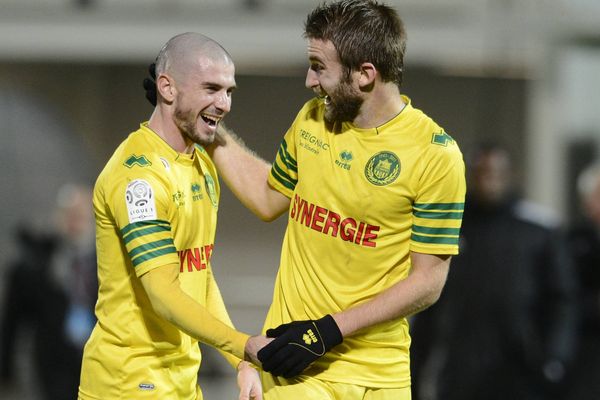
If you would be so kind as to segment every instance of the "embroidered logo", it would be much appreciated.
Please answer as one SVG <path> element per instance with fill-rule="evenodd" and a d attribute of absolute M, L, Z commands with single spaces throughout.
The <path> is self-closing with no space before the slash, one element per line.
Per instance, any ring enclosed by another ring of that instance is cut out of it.
<path fill-rule="evenodd" d="M 339 160 L 335 160 L 335 164 L 341 168 L 348 170 L 350 170 L 351 166 L 350 163 L 353 159 L 354 158 L 352 152 L 345 150 L 339 154 Z"/>
<path fill-rule="evenodd" d="M 197 183 L 193 183 L 191 186 L 191 190 L 193 202 L 194 201 L 202 200 L 203 198 L 202 189 L 201 185 Z"/>
<path fill-rule="evenodd" d="M 387 185 L 396 180 L 400 172 L 400 160 L 394 153 L 387 151 L 383 151 L 372 156 L 366 164 L 364 173 L 369 182 L 377 186 L 382 186 Z"/>
<path fill-rule="evenodd" d="M 312 329 L 308 329 L 306 333 L 303 334 L 302 339 L 307 345 L 310 345 L 318 342 L 318 340 Z"/>
<path fill-rule="evenodd" d="M 136 165 L 140 166 L 141 167 L 151 166 L 152 164 L 146 157 L 145 155 L 137 156 L 133 153 L 124 163 L 125 167 L 131 168 Z"/>
<path fill-rule="evenodd" d="M 177 208 L 178 208 L 184 205 L 185 204 L 184 193 L 180 191 L 176 191 L 172 196 L 174 202 Z"/>
<path fill-rule="evenodd" d="M 434 132 L 432 135 L 432 143 L 446 147 L 447 147 L 448 143 L 453 143 L 454 139 L 444 131 L 443 131 L 436 133 Z"/>

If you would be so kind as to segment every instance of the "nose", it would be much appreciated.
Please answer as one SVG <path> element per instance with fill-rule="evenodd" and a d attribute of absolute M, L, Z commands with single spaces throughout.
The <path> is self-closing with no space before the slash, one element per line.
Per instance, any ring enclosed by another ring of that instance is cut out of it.
<path fill-rule="evenodd" d="M 230 111 L 231 107 L 231 97 L 229 93 L 227 92 L 219 92 L 219 93 L 215 102 L 215 106 L 220 110 L 221 110 L 226 113 Z"/>
<path fill-rule="evenodd" d="M 306 88 L 311 89 L 315 88 L 315 87 L 319 86 L 319 82 L 317 78 L 316 72 L 310 68 L 309 68 L 306 75 L 305 84 Z"/>

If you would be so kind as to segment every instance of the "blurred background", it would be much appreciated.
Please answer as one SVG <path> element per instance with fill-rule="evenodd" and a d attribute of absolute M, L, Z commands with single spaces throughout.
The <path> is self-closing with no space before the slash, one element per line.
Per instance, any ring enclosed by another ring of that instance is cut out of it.
<path fill-rule="evenodd" d="M 208 35 L 228 49 L 235 62 L 238 87 L 227 122 L 258 154 L 271 161 L 290 122 L 311 93 L 303 87 L 307 64 L 302 29 L 305 16 L 319 1 L 303 0 L 0 0 L 0 179 L 2 212 L 0 219 L 0 305 L 3 337 L 11 337 L 2 354 L 3 372 L 0 397 L 4 399 L 42 399 L 37 354 L 49 327 L 39 327 L 40 311 L 28 303 L 50 299 L 28 276 L 19 276 L 23 250 L 32 244 L 46 247 L 31 256 L 30 264 L 56 263 L 56 232 L 64 237 L 64 210 L 72 206 L 73 188 L 89 187 L 117 145 L 153 111 L 143 96 L 142 81 L 161 46 L 175 34 L 193 30 Z M 405 23 L 408 35 L 403 92 L 457 140 L 466 156 L 480 141 L 498 141 L 511 152 L 516 187 L 523 196 L 548 211 L 566 228 L 584 218 L 575 189 L 576 176 L 600 153 L 600 2 L 596 0 L 391 0 L 386 3 L 397 8 Z M 213 267 L 233 320 L 239 329 L 253 334 L 260 330 L 271 296 L 285 220 L 265 225 L 243 208 L 223 185 Z M 234 372 L 208 349 L 200 373 L 206 399 L 237 399 Z M 54 268 L 49 280 L 72 288 Z M 66 305 L 73 295 L 55 294 Z M 52 263 L 45 258 L 52 251 Z M 83 237 L 84 227 L 75 236 Z"/>

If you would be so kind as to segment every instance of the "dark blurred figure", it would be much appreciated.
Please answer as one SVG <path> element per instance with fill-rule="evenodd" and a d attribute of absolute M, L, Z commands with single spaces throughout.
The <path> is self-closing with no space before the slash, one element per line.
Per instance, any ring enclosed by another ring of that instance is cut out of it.
<path fill-rule="evenodd" d="M 508 152 L 498 145 L 486 145 L 478 149 L 467 168 L 469 184 L 461 234 L 460 255 L 453 260 L 446 287 L 438 304 L 415 318 L 413 325 L 413 392 L 416 400 L 509 400 L 559 399 L 564 388 L 563 379 L 573 353 L 576 324 L 574 299 L 576 287 L 564 240 L 553 219 L 540 207 L 519 199 L 512 186 L 511 163 Z"/>
<path fill-rule="evenodd" d="M 32 338 L 32 361 L 35 377 L 38 381 L 30 384 L 39 384 L 39 391 L 44 400 L 71 400 L 76 399 L 83 346 L 95 323 L 93 311 L 97 290 L 96 265 L 94 242 L 94 227 L 90 187 L 67 185 L 59 190 L 56 217 L 56 232 L 40 233 L 30 229 L 21 228 L 18 233 L 19 258 L 10 265 L 5 284 L 5 297 L 2 310 L 0 360 L 2 383 L 6 385 L 15 384 L 17 371 L 16 360 L 18 352 L 24 350 L 16 346 L 18 339 L 29 328 Z"/>
<path fill-rule="evenodd" d="M 585 216 L 585 220 L 571 229 L 569 233 L 569 245 L 581 286 L 579 301 L 579 305 L 581 316 L 579 348 L 572 373 L 570 400 L 600 399 L 600 163 L 595 163 L 584 170 L 578 178 L 578 193 Z"/>

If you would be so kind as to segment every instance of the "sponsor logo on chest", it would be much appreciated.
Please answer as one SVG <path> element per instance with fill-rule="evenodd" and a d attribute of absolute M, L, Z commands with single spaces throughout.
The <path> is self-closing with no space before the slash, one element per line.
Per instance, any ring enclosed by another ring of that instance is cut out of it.
<path fill-rule="evenodd" d="M 319 154 L 321 150 L 327 151 L 330 147 L 328 143 L 307 131 L 300 129 L 300 141 L 299 146 L 315 154 Z"/>

